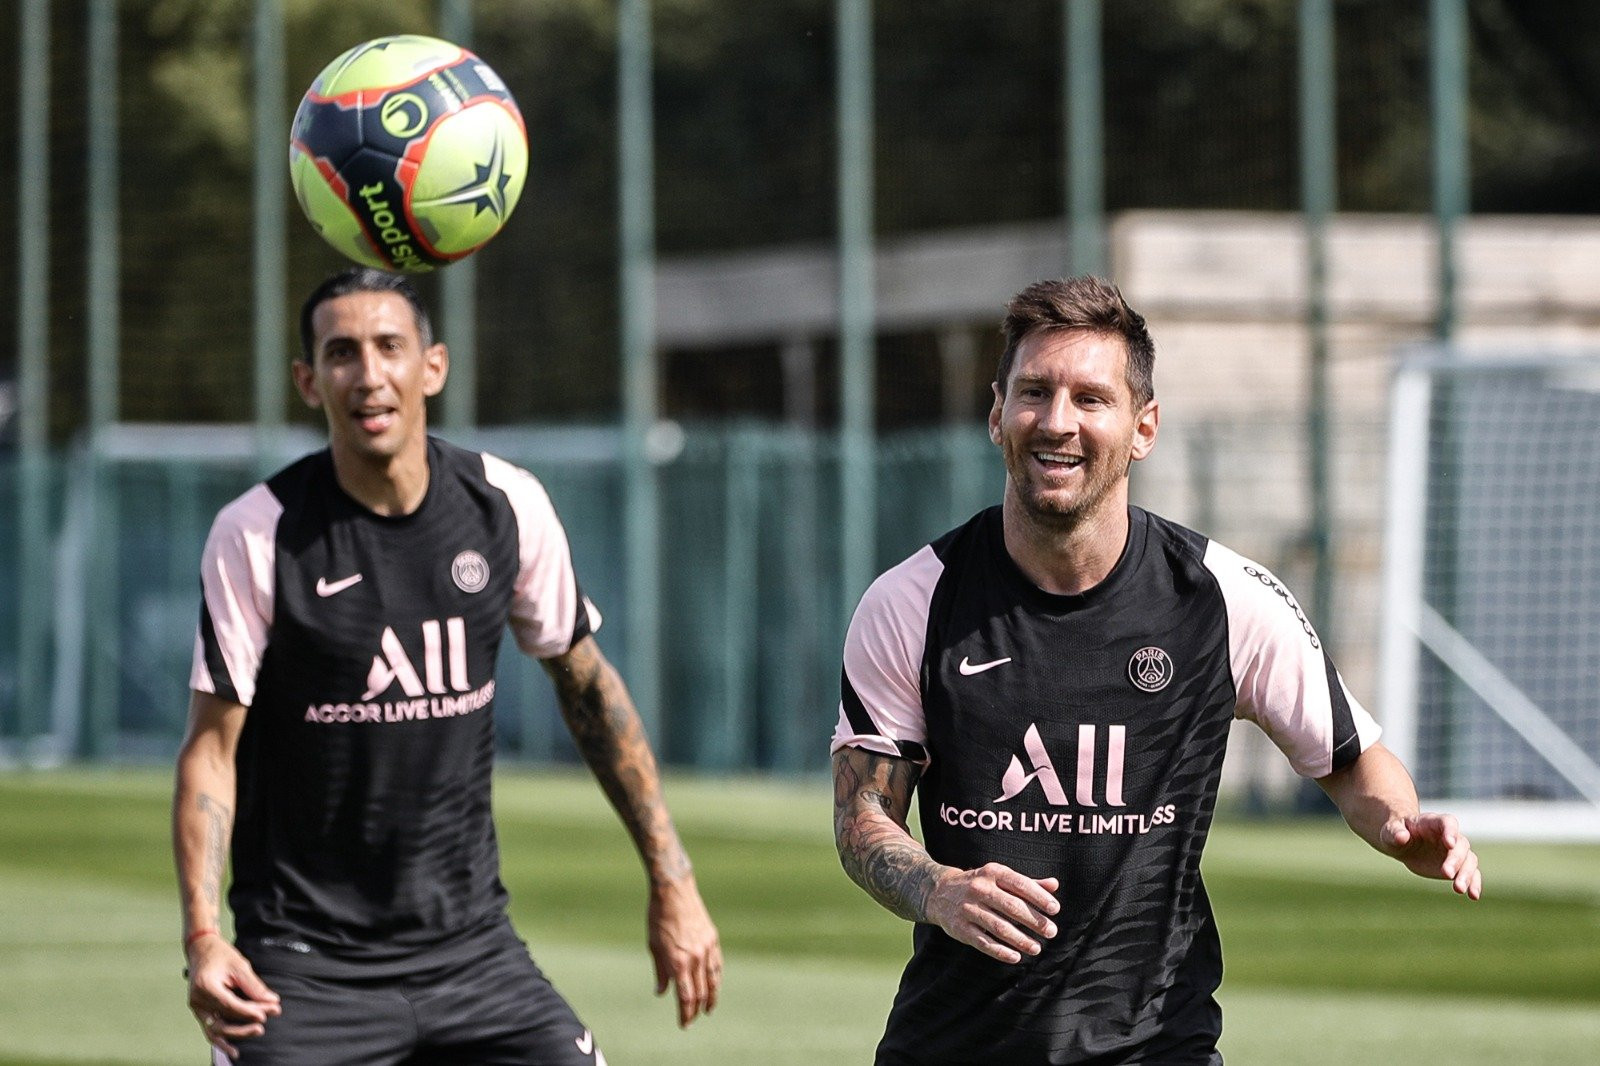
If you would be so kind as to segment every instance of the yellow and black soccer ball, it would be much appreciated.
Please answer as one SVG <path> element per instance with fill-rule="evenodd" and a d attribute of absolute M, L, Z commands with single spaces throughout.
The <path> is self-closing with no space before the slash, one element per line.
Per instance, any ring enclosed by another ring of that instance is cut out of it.
<path fill-rule="evenodd" d="M 501 231 L 521 195 L 527 174 L 529 153 L 525 126 L 514 99 L 499 76 L 472 52 L 446 41 L 419 35 L 397 35 L 372 40 L 345 51 L 316 77 L 297 109 L 291 130 L 290 177 L 301 208 L 321 236 L 340 253 L 362 264 L 400 272 L 424 272 L 468 256 Z"/>

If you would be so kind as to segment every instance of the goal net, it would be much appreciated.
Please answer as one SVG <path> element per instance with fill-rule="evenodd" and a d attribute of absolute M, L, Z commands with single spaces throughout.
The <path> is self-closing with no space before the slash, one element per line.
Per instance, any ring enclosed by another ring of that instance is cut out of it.
<path fill-rule="evenodd" d="M 1600 840 L 1600 416 L 1600 353 L 1488 355 L 1432 348 L 1405 359 L 1395 381 L 1389 452 L 1381 695 L 1390 744 L 1412 769 L 1426 806 L 1457 812 L 1470 836 Z"/>

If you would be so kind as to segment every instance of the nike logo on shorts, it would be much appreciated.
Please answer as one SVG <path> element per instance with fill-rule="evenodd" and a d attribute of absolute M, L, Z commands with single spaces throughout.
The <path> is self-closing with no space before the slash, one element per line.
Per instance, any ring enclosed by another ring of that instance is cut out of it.
<path fill-rule="evenodd" d="M 606 1060 L 603 1054 L 596 1049 L 592 1033 L 586 1029 L 581 1037 L 575 1038 L 575 1044 L 582 1055 L 594 1055 L 597 1066 L 606 1066 Z"/>
<path fill-rule="evenodd" d="M 976 664 L 970 664 L 968 658 L 964 656 L 958 667 L 959 672 L 964 676 L 976 675 L 1012 661 L 1011 657 L 1007 657 L 984 663 Z"/>
<path fill-rule="evenodd" d="M 320 597 L 330 597 L 354 585 L 362 580 L 362 574 L 358 573 L 351 576 L 330 583 L 325 577 L 319 577 L 316 586 L 316 594 Z"/>

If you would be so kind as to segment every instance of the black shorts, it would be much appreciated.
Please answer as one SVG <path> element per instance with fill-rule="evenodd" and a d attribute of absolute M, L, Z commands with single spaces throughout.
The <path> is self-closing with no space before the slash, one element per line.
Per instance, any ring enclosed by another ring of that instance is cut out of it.
<path fill-rule="evenodd" d="M 282 1014 L 268 1020 L 264 1036 L 234 1042 L 241 1054 L 236 1066 L 604 1066 L 605 1060 L 588 1031 L 507 927 L 504 935 L 493 936 L 488 950 L 466 961 L 404 975 L 372 978 L 318 977 L 259 968 L 259 976 L 281 997 Z M 213 1057 L 215 1066 L 235 1066 L 219 1051 Z"/>

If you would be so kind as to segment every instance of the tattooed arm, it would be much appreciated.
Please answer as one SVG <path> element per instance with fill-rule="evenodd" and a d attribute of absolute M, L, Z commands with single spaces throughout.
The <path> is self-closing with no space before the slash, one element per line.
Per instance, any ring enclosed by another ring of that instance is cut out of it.
<path fill-rule="evenodd" d="M 1036 937 L 1051 938 L 1058 931 L 1050 918 L 1060 906 L 1052 894 L 1060 887 L 1056 878 L 1032 879 L 996 862 L 970 871 L 939 864 L 909 832 L 907 818 L 919 770 L 915 762 L 846 746 L 833 759 L 836 846 L 846 873 L 876 900 L 900 918 L 939 925 L 950 936 L 1004 962 L 1015 963 L 1042 950 Z"/>
<path fill-rule="evenodd" d="M 233 1041 L 261 1035 L 268 1018 L 279 1014 L 278 997 L 260 980 L 247 960 L 222 936 L 222 895 L 232 831 L 236 791 L 234 756 L 247 708 L 199 691 L 192 693 L 187 731 L 178 755 L 173 807 L 173 841 L 182 906 L 184 946 L 188 963 L 189 1004 L 208 1041 L 232 1057 L 238 1057 Z"/>
<path fill-rule="evenodd" d="M 909 832 L 907 822 L 912 794 L 921 770 L 910 760 L 881 755 L 864 749 L 848 747 L 838 752 L 833 759 L 835 837 L 841 863 L 849 877 L 892 913 L 909 921 L 928 922 L 926 906 L 932 889 L 944 867 L 933 860 Z"/>
<path fill-rule="evenodd" d="M 679 1024 L 686 1027 L 699 1013 L 710 1013 L 716 1003 L 723 971 L 718 933 L 700 897 L 689 860 L 664 801 L 657 766 L 638 715 L 624 683 L 591 636 L 585 636 L 564 654 L 541 662 L 554 682 L 563 716 L 580 753 L 622 821 L 643 861 L 650 883 L 649 944 L 655 967 L 657 995 L 663 993 L 670 982 L 677 991 Z"/>

